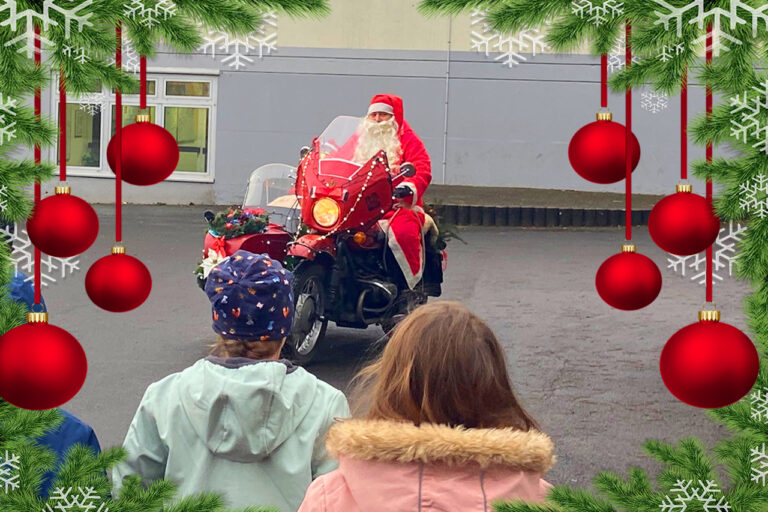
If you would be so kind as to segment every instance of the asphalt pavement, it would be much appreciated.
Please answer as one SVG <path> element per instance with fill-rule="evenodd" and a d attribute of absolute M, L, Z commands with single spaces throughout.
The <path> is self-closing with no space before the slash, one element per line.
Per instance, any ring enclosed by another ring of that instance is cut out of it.
<path fill-rule="evenodd" d="M 650 437 L 672 442 L 694 435 L 711 446 L 728 432 L 711 421 L 704 411 L 678 402 L 665 388 L 658 371 L 659 355 L 667 339 L 679 328 L 694 322 L 704 299 L 704 287 L 667 269 L 665 254 L 653 244 L 645 227 L 636 227 L 634 237 L 640 252 L 652 258 L 662 270 L 664 282 L 660 296 L 649 307 L 632 313 L 614 310 L 601 301 L 594 288 L 594 275 L 602 260 L 619 251 L 624 239 L 624 228 L 464 228 L 460 235 L 469 243 L 451 242 L 443 300 L 459 300 L 488 321 L 504 345 L 515 390 L 523 403 L 554 441 L 559 462 L 547 477 L 553 483 L 587 486 L 597 471 L 610 470 L 625 473 L 632 465 L 655 471 L 659 466 L 643 454 L 642 442 Z M 89 375 L 81 392 L 64 407 L 92 425 L 104 447 L 120 444 L 147 385 L 184 368 L 206 354 L 206 345 L 214 340 L 207 297 L 196 285 L 192 272 L 200 258 L 205 228 L 202 206 L 124 206 L 123 237 L 128 253 L 141 259 L 153 275 L 152 296 L 139 308 L 126 314 L 105 313 L 90 302 L 84 290 L 84 274 L 94 261 L 108 253 L 114 239 L 113 206 L 97 205 L 102 229 L 95 245 L 80 258 L 80 272 L 43 289 L 50 315 L 50 322 L 68 330 L 81 342 L 89 358 Z M 364 331 L 330 327 L 325 354 L 309 370 L 345 392 L 351 378 L 371 353 L 371 345 L 383 334 L 376 326 Z M 742 306 L 749 285 L 728 277 L 715 287 L 715 300 L 725 321 L 748 332 Z"/>

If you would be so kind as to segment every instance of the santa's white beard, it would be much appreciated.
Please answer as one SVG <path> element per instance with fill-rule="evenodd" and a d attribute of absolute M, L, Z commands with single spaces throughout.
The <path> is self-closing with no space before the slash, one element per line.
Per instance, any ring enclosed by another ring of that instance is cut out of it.
<path fill-rule="evenodd" d="M 367 118 L 363 120 L 359 129 L 359 136 L 358 143 L 353 158 L 355 162 L 362 164 L 366 162 L 381 150 L 385 151 L 390 166 L 400 163 L 401 153 L 401 147 L 399 138 L 397 135 L 397 125 L 393 118 L 389 120 L 377 123 Z"/>

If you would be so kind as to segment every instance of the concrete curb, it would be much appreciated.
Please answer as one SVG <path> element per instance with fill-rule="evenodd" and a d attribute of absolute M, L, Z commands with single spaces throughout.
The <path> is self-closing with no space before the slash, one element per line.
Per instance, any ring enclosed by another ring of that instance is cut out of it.
<path fill-rule="evenodd" d="M 621 226 L 625 225 L 626 214 L 624 210 L 608 209 L 577 209 L 542 207 L 484 206 L 452 205 L 441 204 L 433 207 L 446 223 L 461 226 L 511 226 L 534 227 L 600 227 Z M 647 225 L 650 210 L 634 210 L 632 214 L 632 225 Z"/>

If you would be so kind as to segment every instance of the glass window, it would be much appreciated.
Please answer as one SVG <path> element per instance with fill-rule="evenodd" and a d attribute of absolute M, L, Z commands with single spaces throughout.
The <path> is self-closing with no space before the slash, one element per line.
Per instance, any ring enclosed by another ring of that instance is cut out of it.
<path fill-rule="evenodd" d="M 123 105 L 123 127 L 135 123 L 135 117 L 140 111 L 139 106 L 135 105 Z M 116 105 L 111 105 L 111 135 L 114 136 L 115 132 L 115 123 Z M 156 119 L 155 113 L 157 108 L 148 105 L 147 111 L 149 112 L 151 120 L 154 123 Z"/>
<path fill-rule="evenodd" d="M 154 96 L 156 93 L 156 89 L 157 81 L 147 79 L 147 96 Z M 123 95 L 140 95 L 140 86 L 137 81 L 137 85 L 134 87 L 123 91 Z M 112 89 L 112 94 L 115 94 L 115 88 Z"/>
<path fill-rule="evenodd" d="M 209 108 L 181 107 L 166 107 L 164 111 L 164 126 L 177 140 L 180 151 L 180 160 L 176 171 L 193 172 L 207 172 L 208 134 L 208 122 Z"/>
<path fill-rule="evenodd" d="M 210 97 L 210 83 L 208 82 L 171 81 L 166 81 L 166 95 L 174 96 Z"/>
<path fill-rule="evenodd" d="M 92 115 L 88 112 L 81 109 L 79 103 L 67 103 L 67 153 L 67 166 L 100 167 L 101 142 L 100 138 L 102 114 L 100 110 Z M 56 159 L 59 163 L 60 152 L 57 146 Z"/>

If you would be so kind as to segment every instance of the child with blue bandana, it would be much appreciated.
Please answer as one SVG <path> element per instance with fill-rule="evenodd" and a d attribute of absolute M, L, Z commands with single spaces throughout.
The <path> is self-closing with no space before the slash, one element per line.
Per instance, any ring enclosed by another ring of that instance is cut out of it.
<path fill-rule="evenodd" d="M 284 512 L 297 511 L 308 487 L 315 478 L 336 468 L 337 462 L 326 457 L 325 434 L 335 419 L 349 417 L 349 406 L 343 393 L 286 360 L 280 359 L 280 352 L 290 332 L 294 313 L 291 273 L 269 257 L 240 250 L 217 265 L 208 276 L 205 289 L 212 306 L 212 327 L 218 338 L 209 356 L 181 372 L 173 374 L 148 387 L 131 424 L 123 445 L 130 455 L 113 470 L 114 493 L 118 492 L 125 477 L 137 474 L 148 480 L 166 478 L 178 483 L 180 497 L 207 491 L 220 492 L 230 507 L 273 506 Z"/>

